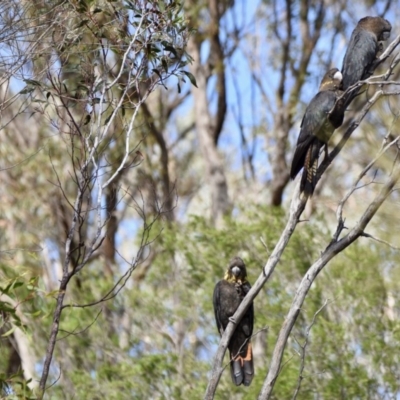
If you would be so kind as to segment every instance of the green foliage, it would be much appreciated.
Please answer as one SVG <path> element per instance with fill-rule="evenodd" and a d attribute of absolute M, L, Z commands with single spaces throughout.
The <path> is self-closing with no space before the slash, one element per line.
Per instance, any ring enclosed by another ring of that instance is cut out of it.
<path fill-rule="evenodd" d="M 40 300 L 40 291 L 37 285 L 38 279 L 35 277 L 30 278 L 27 273 L 18 273 L 19 268 L 15 271 L 0 263 L 1 271 L 7 273 L 8 279 L 2 278 L 0 282 L 0 349 L 2 356 L 0 359 L 0 392 L 10 399 L 18 398 L 29 399 L 33 399 L 31 391 L 27 385 L 31 382 L 25 380 L 21 370 L 14 372 L 10 371 L 9 360 L 14 349 L 12 345 L 13 341 L 12 337 L 16 330 L 19 330 L 26 335 L 30 335 L 34 323 L 43 312 L 41 305 L 44 303 Z"/>
<path fill-rule="evenodd" d="M 371 247 L 368 242 L 355 244 L 328 265 L 318 278 L 305 302 L 284 356 L 283 367 L 274 392 L 274 399 L 291 398 L 298 383 L 301 347 L 304 343 L 306 331 L 315 314 L 327 300 L 328 304 L 317 316 L 315 323 L 310 332 L 305 353 L 305 366 L 298 398 L 305 399 L 312 397 L 317 393 L 327 398 L 367 398 L 383 387 L 395 391 L 396 380 L 394 372 L 398 361 L 395 350 L 399 344 L 397 322 L 389 320 L 385 314 L 388 280 L 383 276 L 382 252 L 386 257 L 386 263 L 390 263 L 386 249 Z M 140 309 L 150 307 L 149 319 L 160 318 L 167 322 L 173 337 L 174 325 L 178 319 L 183 319 L 188 333 L 196 331 L 202 342 L 211 345 L 210 350 L 202 349 L 208 356 L 208 362 L 202 364 L 204 371 L 200 381 L 206 381 L 207 372 L 219 339 L 215 327 L 211 300 L 214 284 L 222 277 L 229 259 L 239 253 L 247 262 L 250 282 L 255 281 L 269 253 L 258 238 L 262 237 L 269 250 L 275 245 L 286 218 L 280 211 L 258 208 L 240 211 L 240 218 L 226 220 L 224 228 L 220 230 L 211 227 L 203 218 L 193 217 L 184 225 L 173 225 L 165 229 L 158 243 L 163 253 L 153 263 L 147 278 L 146 293 L 154 288 L 157 298 L 141 296 Z M 319 227 L 324 225 L 317 221 L 313 226 L 303 224 L 295 233 L 271 280 L 255 301 L 255 332 L 262 337 L 262 329 L 268 329 L 264 358 L 256 361 L 257 370 L 255 379 L 250 388 L 233 387 L 227 370 L 218 388 L 216 399 L 239 398 L 256 398 L 264 379 L 275 341 L 301 278 L 313 261 L 331 240 Z M 166 334 L 162 347 L 164 351 L 173 351 L 173 338 Z M 382 374 L 375 374 L 375 370 L 386 371 Z M 182 391 L 188 397 L 192 391 Z M 145 331 L 153 326 L 150 321 Z M 198 373 L 200 361 L 195 366 Z"/>
<path fill-rule="evenodd" d="M 36 398 L 28 386 L 31 381 L 26 381 L 23 377 L 21 372 L 15 373 L 17 374 L 8 375 L 4 373 L 0 373 L 0 393 L 1 399 L 14 400 L 18 399 L 31 400 L 35 400 Z M 5 357 L 7 354 L 6 353 L 2 353 Z"/>
<path fill-rule="evenodd" d="M 287 220 L 284 210 L 257 205 L 266 201 L 251 198 L 260 189 L 248 182 L 233 184 L 229 191 L 249 191 L 244 208 L 235 202 L 234 217 L 226 219 L 218 230 L 204 217 L 179 215 L 181 203 L 192 200 L 204 181 L 203 163 L 199 169 L 199 146 L 192 129 L 193 121 L 187 109 L 189 92 L 162 91 L 146 102 L 147 112 L 138 109 L 144 96 L 157 86 L 170 87 L 169 77 L 176 79 L 179 91 L 185 82 L 197 87 L 196 76 L 186 70 L 192 57 L 184 50 L 192 30 L 182 11 L 183 1 L 124 1 L 76 0 L 70 1 L 18 2 L 12 26 L 2 25 L 8 57 L 2 57 L 2 69 L 25 85 L 17 87 L 17 100 L 4 97 L 0 166 L 5 189 L 1 195 L 0 224 L 1 251 L 0 284 L 0 391 L 7 398 L 33 398 L 22 370 L 11 371 L 16 333 L 23 331 L 36 370 L 41 370 L 51 328 L 57 289 L 66 257 L 65 246 L 81 176 L 89 177 L 73 246 L 75 252 L 68 271 L 73 269 L 76 253 L 83 257 L 97 225 L 93 217 L 98 188 L 121 166 L 116 185 L 122 192 L 103 192 L 99 214 L 106 215 L 108 198 L 118 197 L 114 218 L 119 221 L 115 260 L 107 259 L 101 246 L 85 266 L 69 283 L 49 379 L 48 398 L 107 399 L 199 399 L 204 395 L 212 361 L 219 342 L 211 302 L 214 285 L 223 275 L 230 258 L 239 254 L 246 262 L 251 284 L 257 279 Z M 396 396 L 400 384 L 398 376 L 400 333 L 399 313 L 396 305 L 400 301 L 398 253 L 363 239 L 331 262 L 320 274 L 304 304 L 285 351 L 282 370 L 274 391 L 274 399 L 291 399 L 299 383 L 302 347 L 307 339 L 299 399 L 375 398 L 378 392 Z M 226 368 L 216 394 L 216 399 L 255 399 L 265 378 L 276 339 L 302 277 L 330 240 L 329 218 L 315 215 L 299 224 L 272 277 L 256 298 L 254 339 L 256 375 L 250 388 L 234 387 Z M 242 32 L 224 32 L 208 17 L 208 3 L 194 2 L 186 10 L 198 32 L 196 45 L 211 37 L 209 63 L 204 70 L 221 74 L 237 60 L 214 59 L 217 38 L 227 42 L 223 54 L 235 54 Z M 179 183 L 179 211 L 166 223 L 155 211 L 170 196 L 175 178 Z M 385 239 L 397 230 L 397 223 L 388 223 L 397 204 L 391 204 L 374 228 L 383 230 Z M 297 56 L 308 47 L 299 44 L 300 36 L 294 39 L 289 66 L 302 80 L 311 71 L 297 69 Z M 144 237 L 150 241 L 134 274 L 126 274 Z M 294 103 L 288 114 L 281 108 L 278 113 L 292 115 L 300 105 L 301 91 L 291 90 L 289 83 L 284 85 Z M 175 129 L 171 116 L 181 104 L 186 111 L 183 125 Z M 271 127 L 253 125 L 242 129 L 262 139 Z M 281 48 L 266 62 L 281 71 Z M 210 86 L 204 89 L 214 109 L 220 103 Z M 231 2 L 218 2 L 218 14 L 224 15 Z M 246 142 L 242 136 L 243 154 L 255 144 Z M 35 46 L 24 48 L 24 33 Z M 267 148 L 277 139 L 267 134 Z M 270 31 L 285 27 L 267 23 Z M 225 168 L 228 181 L 236 173 Z M 253 44 L 251 30 L 243 36 Z M 273 120 L 274 111 L 260 117 Z M 18 17 L 27 17 L 28 29 Z M 211 74 L 207 82 L 221 81 Z M 254 69 L 254 76 L 269 76 Z M 120 233 L 126 223 L 129 235 Z M 243 75 L 234 75 L 232 79 L 243 80 Z M 141 198 L 142 209 L 133 201 Z M 268 110 L 279 106 L 271 101 Z M 112 287 L 120 281 L 119 292 Z M 202 46 L 201 57 L 208 58 Z M 306 337 L 314 317 L 314 325 Z"/>
<path fill-rule="evenodd" d="M 122 293 L 123 297 L 107 303 L 107 308 L 114 313 L 127 312 L 131 318 L 128 345 L 123 349 L 118 347 L 120 332 L 105 334 L 108 316 L 91 308 L 66 310 L 61 327 L 60 343 L 54 358 L 60 362 L 61 371 L 67 370 L 62 358 L 73 356 L 75 365 L 68 377 L 77 396 L 83 397 L 100 392 L 110 398 L 200 398 L 204 392 L 211 363 L 219 338 L 215 326 L 211 299 L 214 285 L 222 276 L 230 258 L 239 253 L 247 263 L 250 282 L 254 282 L 278 238 L 287 217 L 282 212 L 265 208 L 249 207 L 246 211 L 240 210 L 238 218 L 226 219 L 223 229 L 215 229 L 203 218 L 193 217 L 185 224 L 168 224 L 154 244 L 159 254 L 152 263 L 145 279 Z M 305 303 L 285 352 L 283 368 L 274 393 L 275 398 L 291 398 L 297 385 L 300 361 L 299 353 L 304 342 L 306 330 L 316 312 L 328 298 L 328 305 L 320 312 L 311 330 L 306 349 L 304 376 L 298 398 L 306 399 L 316 393 L 328 398 L 338 398 L 344 394 L 348 398 L 364 398 L 376 392 L 377 388 L 384 385 L 394 391 L 397 383 L 393 373 L 398 362 L 396 352 L 400 337 L 398 323 L 387 318 L 384 312 L 387 296 L 386 281 L 380 271 L 383 248 L 370 248 L 367 243 L 360 243 L 347 250 L 322 271 Z M 276 338 L 297 287 L 306 269 L 330 239 L 317 228 L 304 224 L 295 233 L 271 280 L 255 300 L 255 344 L 258 336 L 266 336 L 265 356 L 262 360 L 256 359 L 256 376 L 250 388 L 235 387 L 231 384 L 229 373 L 225 371 L 217 392 L 217 399 L 241 398 L 250 399 L 256 396 L 263 382 Z M 94 265 L 82 271 L 80 291 L 71 297 L 84 303 L 97 300 L 109 285 Z M 21 280 L 15 278 L 5 286 L 5 290 L 22 290 Z M 372 367 L 386 371 L 378 377 L 371 373 Z M 51 391 L 55 396 L 64 384 L 57 384 Z M 90 280 L 96 280 L 96 288 L 91 290 Z M 317 237 L 321 247 L 315 246 Z M 81 348 L 88 349 L 83 355 Z"/>
<path fill-rule="evenodd" d="M 90 108 L 99 104 L 104 105 L 104 126 L 109 122 L 111 110 L 115 108 L 109 99 L 109 91 L 114 86 L 120 89 L 119 95 L 125 97 L 129 85 L 129 97 L 140 95 L 136 91 L 138 82 L 143 83 L 142 90 L 146 86 L 161 84 L 166 88 L 166 79 L 174 75 L 179 84 L 187 78 L 196 87 L 196 79 L 192 74 L 184 69 L 191 59 L 185 48 L 190 32 L 179 2 L 167 2 L 149 1 L 145 5 L 135 2 L 119 2 L 111 3 L 97 0 L 89 2 L 81 2 L 77 5 L 67 3 L 59 6 L 56 15 L 54 5 L 49 4 L 47 9 L 28 8 L 28 12 L 37 17 L 45 12 L 46 18 L 56 26 L 57 32 L 51 39 L 46 42 L 45 52 L 34 57 L 34 72 L 38 72 L 31 79 L 21 78 L 26 85 L 19 93 L 30 96 L 32 102 L 38 106 L 34 112 L 44 113 L 48 106 L 54 107 L 54 98 L 60 98 L 62 104 L 70 109 L 81 108 L 84 101 Z M 55 51 L 61 62 L 47 65 L 46 76 L 42 76 L 43 61 L 49 57 L 44 53 Z M 41 26 L 37 25 L 37 36 L 46 35 Z M 114 79 L 114 68 L 120 68 L 119 79 Z M 103 90 L 108 76 L 114 83 Z M 114 58 L 113 64 L 108 62 Z M 126 98 L 124 103 L 130 103 Z"/>
<path fill-rule="evenodd" d="M 275 391 L 276 398 L 288 398 L 294 391 L 298 373 L 299 358 L 298 354 L 300 350 L 298 342 L 303 346 L 305 331 L 313 316 L 327 299 L 329 303 L 317 317 L 315 325 L 312 327 L 306 352 L 304 375 L 299 398 L 307 399 L 317 393 L 325 398 L 372 398 L 379 390 L 396 391 L 395 368 L 399 361 L 395 350 L 399 345 L 398 337 L 393 337 L 393 329 L 397 322 L 391 321 L 387 314 L 387 286 L 388 280 L 383 278 L 384 264 L 375 250 L 366 244 L 357 243 L 341 254 L 323 270 L 306 301 L 286 352 L 285 358 L 289 365 L 294 364 L 297 368 L 285 366 L 279 378 Z M 385 371 L 383 374 L 377 371 Z"/>
<path fill-rule="evenodd" d="M 286 217 L 281 210 L 259 207 L 248 207 L 238 211 L 236 218 L 226 219 L 223 229 L 214 229 L 204 218 L 192 217 L 185 223 L 172 223 L 165 225 L 162 233 L 152 245 L 157 254 L 144 277 L 137 281 L 134 275 L 117 298 L 95 307 L 65 309 L 55 356 L 55 365 L 60 369 L 62 378 L 49 392 L 57 398 L 68 386 L 77 397 L 84 398 L 99 393 L 108 398 L 143 398 L 176 399 L 201 398 L 205 391 L 213 357 L 219 341 L 212 308 L 212 294 L 215 283 L 222 278 L 229 259 L 238 254 L 247 262 L 250 283 L 257 278 L 285 223 Z M 305 353 L 305 364 L 298 399 L 307 399 L 317 394 L 327 398 L 369 398 L 382 388 L 390 392 L 397 391 L 396 369 L 399 362 L 397 351 L 400 341 L 400 325 L 388 310 L 388 288 L 397 299 L 397 283 L 389 278 L 399 273 L 394 263 L 396 254 L 363 241 L 356 244 L 340 255 L 322 271 L 304 304 L 285 351 L 282 370 L 274 391 L 274 399 L 292 398 L 298 382 L 301 350 L 307 330 L 315 314 L 327 300 L 327 305 L 317 316 L 309 335 Z M 261 345 L 262 353 L 256 351 L 256 376 L 250 388 L 234 387 L 226 369 L 217 391 L 216 399 L 252 399 L 256 397 L 263 383 L 276 339 L 297 287 L 305 271 L 330 239 L 320 228 L 323 224 L 316 221 L 298 227 L 272 278 L 255 300 L 255 328 L 254 347 Z M 95 260 L 80 276 L 81 286 L 73 285 L 68 301 L 83 304 L 98 300 L 111 286 Z M 36 281 L 17 275 L 1 286 L 4 292 L 17 293 L 20 300 L 31 293 L 34 301 L 38 292 Z M 127 315 L 130 323 L 114 331 L 109 323 L 113 315 Z M 35 349 L 39 354 L 44 351 L 45 340 L 37 340 Z M 49 318 L 42 318 L 43 330 L 49 330 Z M 121 347 L 121 335 L 127 335 L 125 345 Z M 41 296 L 41 302 L 48 303 L 51 297 Z M 37 299 L 31 312 L 39 309 Z M 56 379 L 58 371 L 53 371 L 52 379 Z M 27 330 L 35 329 L 30 321 Z M 153 228 L 159 232 L 159 222 Z"/>

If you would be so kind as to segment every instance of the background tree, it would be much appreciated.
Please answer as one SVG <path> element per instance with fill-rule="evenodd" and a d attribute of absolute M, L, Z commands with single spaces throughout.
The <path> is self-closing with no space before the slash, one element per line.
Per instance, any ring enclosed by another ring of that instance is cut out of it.
<path fill-rule="evenodd" d="M 0 35 L 1 91 L 0 173 L 2 185 L 0 215 L 0 283 L 1 339 L 0 380 L 4 396 L 40 397 L 43 393 L 53 398 L 203 398 L 219 342 L 212 311 L 212 291 L 232 256 L 240 255 L 247 263 L 250 282 L 261 282 L 255 304 L 254 349 L 257 373 L 250 388 L 234 388 L 227 373 L 222 374 L 214 398 L 290 398 L 394 398 L 398 393 L 398 265 L 397 200 L 398 48 L 375 74 L 391 73 L 371 81 L 346 114 L 344 126 L 333 135 L 329 149 L 346 140 L 345 146 L 324 172 L 314 195 L 306 204 L 288 180 L 288 167 L 304 110 L 328 67 L 340 66 L 352 30 L 362 15 L 384 15 L 393 25 L 391 41 L 398 35 L 398 2 L 366 3 L 294 1 L 282 2 L 216 2 L 88 1 L 22 2 L 9 0 L 1 3 Z M 367 229 L 359 230 L 360 239 L 334 257 L 322 270 L 333 235 L 337 246 L 365 215 L 371 217 Z M 306 274 L 318 274 L 299 310 L 290 306 Z M 281 238 L 288 238 L 284 252 L 267 262 Z M 375 205 L 381 206 L 376 213 L 364 213 Z M 284 347 L 275 346 L 282 334 Z M 256 277 L 269 277 L 266 285 Z"/>

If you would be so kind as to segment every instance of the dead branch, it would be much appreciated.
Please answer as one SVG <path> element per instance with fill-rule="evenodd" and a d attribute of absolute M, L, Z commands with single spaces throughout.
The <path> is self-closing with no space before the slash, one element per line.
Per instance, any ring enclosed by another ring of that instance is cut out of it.
<path fill-rule="evenodd" d="M 272 391 L 279 374 L 279 370 L 287 341 L 291 331 L 296 321 L 306 296 L 312 284 L 319 273 L 326 265 L 330 260 L 345 249 L 361 236 L 362 236 L 366 227 L 381 206 L 390 194 L 400 177 L 400 164 L 398 164 L 395 169 L 392 175 L 384 185 L 380 192 L 366 209 L 359 221 L 344 237 L 336 242 L 330 244 L 324 251 L 319 258 L 308 270 L 298 288 L 295 297 L 283 324 L 274 349 L 272 357 L 269 371 L 259 395 L 258 400 L 266 400 L 271 397 Z"/>
<path fill-rule="evenodd" d="M 239 322 L 251 303 L 271 276 L 280 259 L 282 254 L 288 243 L 293 233 L 306 204 L 307 198 L 299 195 L 300 186 L 298 184 L 293 196 L 290 208 L 290 214 L 285 228 L 283 231 L 279 240 L 271 254 L 262 272 L 257 280 L 241 303 L 231 320 Z M 223 371 L 222 362 L 230 339 L 235 329 L 235 324 L 230 321 L 223 334 L 216 354 L 214 359 L 213 366 L 204 398 L 206 400 L 213 400 L 217 386 Z"/>

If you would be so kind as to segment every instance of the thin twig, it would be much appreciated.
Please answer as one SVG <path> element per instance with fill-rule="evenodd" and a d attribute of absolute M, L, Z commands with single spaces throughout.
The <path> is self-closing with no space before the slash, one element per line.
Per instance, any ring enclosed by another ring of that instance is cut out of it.
<path fill-rule="evenodd" d="M 389 242 L 382 239 L 376 237 L 372 235 L 365 232 L 364 232 L 360 235 L 363 237 L 369 238 L 375 241 L 386 245 L 394 250 L 400 251 L 400 247 L 395 246 L 393 245 Z"/>
<path fill-rule="evenodd" d="M 57 341 L 60 341 L 72 335 L 75 336 L 83 333 L 89 329 L 97 320 L 101 313 L 102 313 L 103 309 L 100 309 L 99 311 L 92 322 L 87 326 L 83 329 L 79 331 L 74 331 L 70 332 L 62 329 L 59 329 L 59 332 L 63 332 L 67 333 L 67 335 L 57 339 Z"/>
<path fill-rule="evenodd" d="M 299 376 L 296 388 L 292 398 L 292 400 L 296 399 L 300 390 L 302 381 L 304 378 L 303 373 L 305 365 L 306 348 L 308 344 L 309 337 L 311 329 L 315 323 L 316 322 L 316 318 L 321 311 L 327 306 L 329 299 L 326 299 L 323 305 L 318 309 L 314 315 L 310 325 L 307 327 L 306 332 L 304 344 L 302 346 L 299 344 L 301 348 L 301 360 L 299 372 Z"/>
<path fill-rule="evenodd" d="M 361 180 L 370 169 L 382 156 L 388 149 L 398 143 L 400 139 L 400 137 L 398 137 L 385 146 L 378 153 L 359 174 L 352 186 L 348 191 L 343 198 L 339 203 L 336 214 L 337 221 L 341 221 L 343 218 L 343 210 L 344 206 L 353 193 L 362 187 L 357 186 Z"/>
<path fill-rule="evenodd" d="M 260 235 L 260 240 L 262 244 L 266 250 L 267 254 L 269 255 L 271 254 L 269 250 L 267 245 L 262 237 Z"/>

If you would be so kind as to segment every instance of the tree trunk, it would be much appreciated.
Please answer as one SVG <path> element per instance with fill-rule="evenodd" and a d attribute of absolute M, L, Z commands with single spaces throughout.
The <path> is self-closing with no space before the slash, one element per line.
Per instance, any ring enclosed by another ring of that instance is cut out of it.
<path fill-rule="evenodd" d="M 216 225 L 220 221 L 222 217 L 230 212 L 231 206 L 228 194 L 228 187 L 223 164 L 212 135 L 213 132 L 211 118 L 208 107 L 207 90 L 207 81 L 206 72 L 200 60 L 200 45 L 193 36 L 189 41 L 188 46 L 188 51 L 194 59 L 191 65 L 191 71 L 196 79 L 198 88 L 192 86 L 192 91 L 194 100 L 195 118 L 195 123 L 201 152 L 206 165 L 206 176 L 211 192 L 211 216 Z"/>

